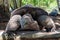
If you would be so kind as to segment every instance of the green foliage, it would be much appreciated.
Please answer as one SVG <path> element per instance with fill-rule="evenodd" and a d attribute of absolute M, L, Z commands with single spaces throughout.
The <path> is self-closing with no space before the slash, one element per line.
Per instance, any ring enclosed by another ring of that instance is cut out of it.
<path fill-rule="evenodd" d="M 21 2 L 22 5 L 29 4 L 31 4 L 35 6 L 37 6 L 46 10 L 50 10 L 57 6 L 57 1 L 55 0 L 22 0 L 22 4 Z M 9 0 L 10 5 L 13 7 L 14 7 L 14 3 L 13 0 Z M 17 7 L 20 7 L 20 0 L 16 0 L 17 2 Z M 16 5 L 16 4 L 15 3 L 15 5 Z"/>

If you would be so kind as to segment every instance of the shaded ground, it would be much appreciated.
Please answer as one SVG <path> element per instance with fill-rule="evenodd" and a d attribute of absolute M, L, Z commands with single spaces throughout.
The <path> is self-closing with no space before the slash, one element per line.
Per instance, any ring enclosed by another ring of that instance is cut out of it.
<path fill-rule="evenodd" d="M 4 23 L 0 23 L 0 30 L 4 30 L 6 27 L 7 22 L 2 22 Z"/>

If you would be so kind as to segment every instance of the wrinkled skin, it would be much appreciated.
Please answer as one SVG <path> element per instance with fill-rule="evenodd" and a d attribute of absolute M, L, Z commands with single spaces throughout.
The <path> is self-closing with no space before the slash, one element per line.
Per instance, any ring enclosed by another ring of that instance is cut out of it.
<path fill-rule="evenodd" d="M 6 31 L 5 29 L 6 32 L 11 31 L 15 31 L 20 27 L 21 27 L 20 23 L 21 17 L 20 15 L 13 15 L 15 16 L 11 17 L 6 27 Z"/>
<path fill-rule="evenodd" d="M 46 30 L 46 32 L 55 32 L 56 27 L 55 26 L 54 21 L 53 21 L 51 17 L 50 19 L 50 17 L 46 15 L 43 15 L 39 17 L 38 20 L 38 24 L 41 26 L 40 29 L 41 30 L 45 28 Z"/>
<path fill-rule="evenodd" d="M 13 36 L 15 35 L 18 28 L 21 28 L 20 21 L 21 20 L 21 16 L 19 15 L 15 15 L 13 16 L 12 16 L 7 24 L 6 28 L 3 34 L 3 36 L 7 36 L 5 35 L 10 36 L 8 35 Z"/>
<path fill-rule="evenodd" d="M 21 21 L 21 29 L 28 29 L 35 30 L 39 30 L 39 26 L 37 22 L 33 20 L 32 16 L 28 13 L 24 15 L 23 14 Z"/>
<path fill-rule="evenodd" d="M 12 30 L 12 32 L 20 29 L 21 30 L 28 29 L 35 30 L 39 30 L 39 26 L 37 22 L 33 20 L 32 16 L 28 13 L 22 16 L 22 17 L 19 15 L 15 15 L 11 17 L 8 23 L 5 31 L 7 32 L 11 32 Z"/>

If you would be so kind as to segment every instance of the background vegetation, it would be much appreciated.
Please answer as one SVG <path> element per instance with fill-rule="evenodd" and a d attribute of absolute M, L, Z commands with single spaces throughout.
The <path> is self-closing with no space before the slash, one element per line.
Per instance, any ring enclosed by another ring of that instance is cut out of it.
<path fill-rule="evenodd" d="M 56 4 L 60 1 L 56 0 L 0 0 L 0 5 L 2 9 L 3 7 L 3 11 L 2 12 L 4 11 L 3 15 L 7 15 L 6 18 L 8 16 L 9 18 L 10 12 L 11 12 L 15 9 L 24 5 L 29 4 L 33 5 L 37 7 L 39 7 L 45 10 L 49 13 L 50 12 L 54 9 L 57 9 L 58 11 L 58 4 Z M 0 10 L 2 10 L 1 8 Z M 1 14 L 2 14 L 3 13 L 1 13 Z"/>
<path fill-rule="evenodd" d="M 51 11 L 53 9 L 58 7 L 57 4 L 57 0 L 9 0 L 9 7 L 12 7 L 14 9 L 26 4 L 31 4 L 38 7 L 45 9 L 47 11 Z"/>

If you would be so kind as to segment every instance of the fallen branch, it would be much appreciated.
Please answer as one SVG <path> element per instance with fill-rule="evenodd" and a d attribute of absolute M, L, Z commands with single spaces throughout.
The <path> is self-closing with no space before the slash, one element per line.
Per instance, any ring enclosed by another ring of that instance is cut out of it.
<path fill-rule="evenodd" d="M 0 40 L 4 40 L 2 39 L 6 40 L 8 40 L 9 37 L 10 40 L 14 40 L 12 39 L 17 40 L 17 39 L 20 40 L 20 38 L 30 38 L 28 39 L 33 38 L 60 38 L 60 32 L 48 32 L 50 33 L 45 32 L 33 31 L 19 31 L 21 32 L 17 32 L 17 35 L 8 37 L 6 38 L 5 36 L 5 39 L 2 37 L 2 35 L 0 35 Z"/>

